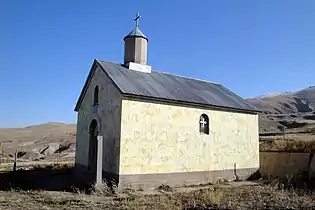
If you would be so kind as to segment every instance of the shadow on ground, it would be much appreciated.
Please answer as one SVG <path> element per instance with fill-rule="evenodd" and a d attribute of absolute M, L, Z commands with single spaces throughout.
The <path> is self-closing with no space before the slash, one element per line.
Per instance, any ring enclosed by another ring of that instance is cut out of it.
<path fill-rule="evenodd" d="M 84 190 L 88 189 L 92 185 L 85 184 L 81 184 L 86 182 L 75 179 L 74 172 L 74 167 L 66 168 L 61 168 L 55 169 L 48 167 L 44 168 L 36 168 L 28 170 L 21 170 L 5 172 L 0 172 L 0 190 L 10 190 L 14 189 L 29 190 L 37 190 L 60 191 L 64 191 L 73 192 L 75 188 L 80 190 Z"/>

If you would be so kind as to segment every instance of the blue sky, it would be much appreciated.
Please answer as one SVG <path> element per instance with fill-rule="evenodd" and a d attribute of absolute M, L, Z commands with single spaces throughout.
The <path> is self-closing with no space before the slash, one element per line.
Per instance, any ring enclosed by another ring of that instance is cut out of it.
<path fill-rule="evenodd" d="M 288 0 L 261 0 L 213 1 L 209 0 L 191 1 L 167 0 L 155 1 L 126 1 L 122 0 L 108 1 L 59 0 L 51 1 L 30 0 L 26 1 L 0 0 L 0 7 L 0 127 L 16 127 L 47 122 L 55 122 L 76 123 L 76 114 L 73 110 L 94 58 L 122 63 L 123 57 L 123 37 L 134 28 L 133 18 L 138 11 L 141 15 L 140 28 L 149 39 L 148 50 L 148 61 L 153 69 L 221 83 L 243 97 L 252 97 L 271 92 L 294 90 L 314 85 L 315 68 L 315 1 L 311 0 L 298 1 Z"/>

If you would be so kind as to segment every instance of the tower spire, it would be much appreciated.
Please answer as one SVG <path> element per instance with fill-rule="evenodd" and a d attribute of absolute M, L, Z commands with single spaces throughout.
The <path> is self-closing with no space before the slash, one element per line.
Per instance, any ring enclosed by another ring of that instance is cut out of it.
<path fill-rule="evenodd" d="M 148 38 L 143 34 L 139 28 L 139 20 L 141 17 L 139 13 L 137 13 L 135 18 L 134 19 L 136 26 L 130 33 L 123 38 L 124 42 L 125 42 L 124 57 L 124 64 L 126 65 L 130 65 L 127 63 L 134 63 L 143 65 L 147 65 L 147 46 Z"/>

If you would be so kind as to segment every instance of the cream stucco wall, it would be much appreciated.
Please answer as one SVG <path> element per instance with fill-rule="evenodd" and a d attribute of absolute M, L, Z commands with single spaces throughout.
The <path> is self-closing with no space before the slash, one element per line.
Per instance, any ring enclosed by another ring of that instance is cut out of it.
<path fill-rule="evenodd" d="M 186 107 L 157 103 L 139 102 L 141 101 L 123 99 L 122 104 L 121 144 L 120 153 L 120 174 L 141 174 L 158 173 L 181 172 L 206 171 L 224 170 L 233 169 L 236 163 L 236 169 L 259 168 L 258 116 L 255 115 Z M 210 135 L 199 135 L 199 116 L 204 113 L 210 118 Z"/>
<path fill-rule="evenodd" d="M 76 144 L 77 146 L 75 159 L 76 163 L 88 167 L 89 137 L 89 127 L 93 119 L 96 119 L 99 126 L 99 135 L 103 136 L 103 170 L 109 172 L 118 173 L 119 167 L 119 146 L 120 134 L 121 102 L 122 100 L 119 92 L 112 82 L 102 70 L 98 65 L 88 87 L 78 112 L 77 127 Z M 92 112 L 94 89 L 97 84 L 99 87 L 99 106 L 97 114 Z"/>

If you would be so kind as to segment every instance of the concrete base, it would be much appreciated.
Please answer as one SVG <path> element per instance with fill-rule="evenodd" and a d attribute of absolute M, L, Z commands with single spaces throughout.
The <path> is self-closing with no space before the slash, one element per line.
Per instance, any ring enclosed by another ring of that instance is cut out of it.
<path fill-rule="evenodd" d="M 126 189 L 135 189 L 150 190 L 158 187 L 164 184 L 173 187 L 181 186 L 186 185 L 195 185 L 204 184 L 215 183 L 221 180 L 230 181 L 238 179 L 239 180 L 245 180 L 248 178 L 258 170 L 258 168 L 248 168 L 244 169 L 237 169 L 235 177 L 235 172 L 233 169 L 229 170 L 213 171 L 184 172 L 168 173 L 146 174 L 123 174 L 119 175 L 114 173 L 103 171 L 103 180 L 111 185 L 117 186 L 119 191 Z M 81 184 L 86 184 L 86 185 L 95 183 L 95 177 L 94 180 L 90 177 L 86 166 L 76 164 L 76 183 Z"/>
<path fill-rule="evenodd" d="M 94 174 L 88 170 L 88 167 L 84 165 L 76 163 L 75 166 L 75 182 L 76 186 L 81 187 L 88 186 L 92 185 L 97 184 L 96 181 L 95 172 Z M 118 185 L 118 182 L 119 178 L 118 174 L 113 173 L 102 170 L 102 181 L 110 184 L 111 185 Z M 100 183 L 101 182 L 97 183 L 100 184 Z"/>
<path fill-rule="evenodd" d="M 235 172 L 233 169 L 229 170 L 213 171 L 208 171 L 186 172 L 164 173 L 148 174 L 139 174 L 119 175 L 119 189 L 123 189 L 127 188 L 148 190 L 156 188 L 162 185 L 167 185 L 171 187 L 174 187 L 186 185 L 195 185 L 204 184 L 215 183 L 222 180 L 226 181 L 241 180 L 245 180 L 248 178 L 258 170 L 258 168 L 249 168 L 245 169 L 237 169 L 235 177 Z"/>

